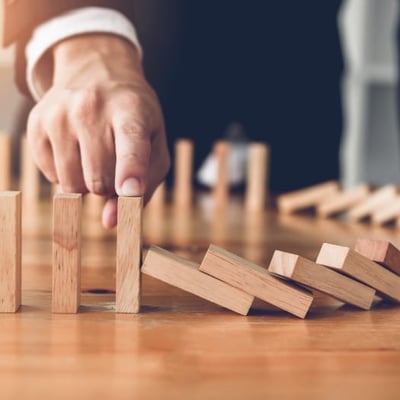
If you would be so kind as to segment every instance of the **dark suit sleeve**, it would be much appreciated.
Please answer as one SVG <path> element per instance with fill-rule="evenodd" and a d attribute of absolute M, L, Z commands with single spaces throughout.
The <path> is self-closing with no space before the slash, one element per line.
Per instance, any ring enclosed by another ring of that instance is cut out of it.
<path fill-rule="evenodd" d="M 21 91 L 28 93 L 25 78 L 25 74 L 26 62 L 24 52 L 25 46 L 30 37 L 33 30 L 39 25 L 49 19 L 68 11 L 83 7 L 102 7 L 114 9 L 121 12 L 133 22 L 133 0 L 28 0 L 0 0 L 2 3 L 4 19 L 3 24 L 3 39 L 2 43 L 3 47 L 16 42 L 17 46 L 15 65 L 15 74 L 17 85 Z"/>

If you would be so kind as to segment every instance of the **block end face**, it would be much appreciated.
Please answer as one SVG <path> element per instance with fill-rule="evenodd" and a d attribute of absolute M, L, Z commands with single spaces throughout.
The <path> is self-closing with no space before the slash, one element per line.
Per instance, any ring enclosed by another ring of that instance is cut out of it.
<path fill-rule="evenodd" d="M 268 271 L 275 274 L 289 278 L 293 276 L 295 270 L 296 264 L 299 258 L 299 256 L 295 254 L 284 252 L 279 250 L 275 250 L 272 258 L 268 268 Z"/>
<path fill-rule="evenodd" d="M 337 269 L 343 269 L 345 262 L 350 250 L 348 247 L 336 245 L 328 243 L 323 243 L 323 244 L 317 257 L 316 262 L 318 264 Z"/>

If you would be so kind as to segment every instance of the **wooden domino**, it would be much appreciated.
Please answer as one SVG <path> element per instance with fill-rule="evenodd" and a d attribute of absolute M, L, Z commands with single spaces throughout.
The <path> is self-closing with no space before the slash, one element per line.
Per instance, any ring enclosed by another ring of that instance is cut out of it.
<path fill-rule="evenodd" d="M 52 313 L 77 313 L 80 303 L 80 283 L 81 261 L 81 228 L 82 206 L 82 195 L 72 193 L 66 194 L 62 193 L 55 196 L 53 202 L 53 274 L 52 297 Z"/>
<path fill-rule="evenodd" d="M 228 171 L 229 142 L 223 141 L 219 141 L 214 144 L 213 153 L 216 159 L 217 167 L 217 180 L 213 189 L 213 197 L 215 205 L 218 208 L 224 207 L 228 201 L 229 192 Z"/>
<path fill-rule="evenodd" d="M 370 309 L 375 295 L 375 290 L 365 285 L 321 265 L 319 265 L 307 259 L 294 254 L 289 253 L 276 250 L 274 253 L 268 270 L 273 273 L 322 292 L 344 302 L 366 310 Z"/>
<path fill-rule="evenodd" d="M 250 143 L 248 151 L 248 158 L 246 182 L 245 203 L 245 209 L 248 211 L 257 211 L 255 212 L 263 211 L 265 207 L 267 192 L 268 165 L 269 149 L 267 145 L 263 143 Z"/>
<path fill-rule="evenodd" d="M 151 210 L 156 212 L 164 209 L 166 202 L 166 184 L 167 183 L 163 182 L 158 185 L 158 186 L 154 192 L 146 207 L 147 210 Z"/>
<path fill-rule="evenodd" d="M 19 308 L 21 304 L 21 192 L 0 192 L 0 285 L 0 312 L 16 312 Z"/>
<path fill-rule="evenodd" d="M 186 139 L 181 139 L 175 142 L 175 157 L 174 176 L 173 199 L 173 204 L 178 207 L 190 208 L 192 203 L 192 181 L 193 159 L 193 141 Z"/>
<path fill-rule="evenodd" d="M 33 201 L 37 202 L 40 198 L 40 174 L 38 169 L 33 159 L 29 145 L 26 137 L 24 136 L 21 140 L 21 165 L 20 169 L 21 179 L 20 185 L 23 193 L 23 199 L 24 203 L 29 203 Z"/>
<path fill-rule="evenodd" d="M 158 247 L 152 246 L 148 251 L 143 263 L 142 272 L 166 283 L 223 307 L 242 315 L 247 315 L 254 299 L 253 296 L 199 271 L 199 265 L 176 255 Z"/>
<path fill-rule="evenodd" d="M 391 272 L 355 251 L 347 247 L 324 243 L 321 248 L 316 261 L 319 264 L 329 267 L 346 274 L 368 285 L 377 290 L 380 295 L 387 297 L 395 301 L 400 302 L 400 277 Z"/>
<path fill-rule="evenodd" d="M 367 217 L 371 215 L 373 212 L 381 207 L 390 200 L 393 200 L 396 196 L 397 190 L 395 185 L 387 185 L 379 189 L 374 192 L 363 201 L 349 210 L 348 215 L 351 221 L 358 221 Z"/>
<path fill-rule="evenodd" d="M 11 189 L 11 154 L 12 148 L 11 143 L 11 139 L 10 135 L 4 134 L 0 134 L 0 191 L 7 191 Z"/>
<path fill-rule="evenodd" d="M 371 220 L 372 224 L 377 225 L 383 225 L 390 222 L 394 221 L 400 217 L 400 196 L 396 196 L 395 198 L 391 199 L 386 202 L 380 207 L 373 211 L 371 215 Z"/>
<path fill-rule="evenodd" d="M 354 250 L 372 261 L 376 262 L 399 275 L 400 275 L 400 250 L 391 243 L 387 241 L 383 240 L 379 240 L 367 239 L 362 238 L 357 240 L 355 244 Z"/>
<path fill-rule="evenodd" d="M 252 263 L 215 245 L 210 245 L 209 249 L 200 266 L 200 271 L 204 272 L 254 296 L 281 309 L 293 314 L 301 318 L 305 317 L 311 305 L 313 298 L 309 292 L 282 281 L 270 274 L 267 269 Z"/>
<path fill-rule="evenodd" d="M 316 206 L 320 202 L 325 199 L 328 199 L 339 192 L 339 184 L 335 181 L 328 181 L 311 187 L 283 194 L 277 197 L 277 204 L 279 212 L 284 213 L 291 213 Z"/>
<path fill-rule="evenodd" d="M 116 312 L 121 313 L 138 313 L 140 310 L 140 292 L 141 286 L 140 273 L 140 269 L 142 245 L 142 229 L 143 197 L 118 197 L 118 204 L 117 244 L 116 282 Z"/>
<path fill-rule="evenodd" d="M 355 187 L 339 192 L 324 200 L 317 204 L 316 210 L 319 217 L 326 218 L 334 215 L 344 211 L 354 206 L 362 201 L 367 198 L 370 192 L 368 185 L 362 184 Z"/>

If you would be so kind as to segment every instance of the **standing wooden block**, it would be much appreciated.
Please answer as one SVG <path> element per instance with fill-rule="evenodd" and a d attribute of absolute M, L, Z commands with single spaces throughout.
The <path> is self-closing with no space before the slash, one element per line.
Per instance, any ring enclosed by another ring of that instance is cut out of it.
<path fill-rule="evenodd" d="M 395 198 L 397 191 L 396 187 L 393 185 L 387 185 L 375 191 L 362 202 L 355 206 L 350 209 L 348 215 L 351 221 L 358 221 L 371 215 L 375 210 L 379 209 L 382 205 Z"/>
<path fill-rule="evenodd" d="M 347 247 L 324 243 L 320 251 L 316 262 L 344 273 L 376 289 L 380 294 L 393 300 L 400 302 L 400 277 L 389 271 L 355 251 Z"/>
<path fill-rule="evenodd" d="M 81 262 L 81 228 L 82 206 L 82 198 L 81 194 L 58 194 L 54 197 L 53 206 L 53 274 L 52 297 L 52 313 L 77 313 L 80 303 L 80 284 Z"/>
<path fill-rule="evenodd" d="M 192 181 L 193 159 L 193 141 L 186 139 L 181 139 L 175 142 L 175 156 L 174 177 L 173 200 L 173 204 L 178 207 L 190 208 L 192 203 Z"/>
<path fill-rule="evenodd" d="M 369 193 L 369 189 L 368 185 L 362 184 L 352 188 L 351 188 L 342 192 L 339 192 L 333 195 L 329 198 L 320 202 L 317 206 L 317 213 L 319 217 L 326 218 L 334 215 L 344 211 L 354 206 L 362 201 L 368 197 Z"/>
<path fill-rule="evenodd" d="M 155 212 L 163 210 L 165 208 L 166 200 L 166 182 L 161 182 L 154 192 L 146 207 L 147 210 L 151 210 Z"/>
<path fill-rule="evenodd" d="M 6 134 L 0 134 L 0 191 L 7 191 L 11 189 L 11 154 L 12 148 L 11 143 L 11 139 L 10 135 Z"/>
<path fill-rule="evenodd" d="M 141 286 L 140 275 L 140 268 L 142 245 L 142 221 L 143 201 L 143 197 L 119 197 L 118 202 L 117 248 L 116 279 L 116 312 L 121 313 L 138 313 L 140 310 L 140 290 Z"/>
<path fill-rule="evenodd" d="M 329 181 L 311 187 L 291 192 L 278 196 L 277 203 L 279 212 L 284 213 L 292 213 L 297 211 L 315 206 L 323 200 L 328 199 L 339 192 L 339 184 L 335 181 Z"/>
<path fill-rule="evenodd" d="M 389 200 L 383 204 L 378 208 L 372 212 L 371 218 L 371 222 L 375 225 L 383 225 L 390 222 L 394 221 L 400 217 L 400 196 L 396 196 L 395 198 Z"/>
<path fill-rule="evenodd" d="M 313 297 L 309 292 L 293 286 L 274 277 L 264 268 L 248 261 L 214 245 L 210 245 L 209 249 L 200 266 L 200 271 L 207 273 L 229 284 L 277 307 L 301 318 L 305 317 L 312 303 Z"/>
<path fill-rule="evenodd" d="M 216 208 L 220 208 L 225 207 L 228 201 L 229 192 L 228 171 L 228 163 L 229 147 L 229 143 L 225 141 L 219 141 L 214 144 L 213 153 L 216 159 L 217 167 L 217 180 L 213 189 L 213 197 Z"/>
<path fill-rule="evenodd" d="M 149 250 L 144 260 L 142 268 L 143 273 L 153 277 L 173 286 L 202 298 L 223 307 L 242 315 L 247 315 L 254 299 L 254 297 L 221 281 L 199 271 L 198 264 L 189 261 L 158 247 L 152 246 Z"/>
<path fill-rule="evenodd" d="M 354 250 L 367 258 L 382 265 L 387 268 L 399 275 L 400 275 L 400 250 L 391 243 L 387 241 L 382 240 L 362 239 L 357 239 Z"/>
<path fill-rule="evenodd" d="M 37 202 L 40 198 L 40 174 L 38 169 L 33 159 L 26 136 L 21 139 L 21 157 L 20 180 L 21 178 L 20 186 L 23 193 L 23 201 L 29 203 L 33 201 Z"/>
<path fill-rule="evenodd" d="M 21 192 L 0 192 L 0 312 L 16 312 L 19 308 L 21 304 Z"/>
<path fill-rule="evenodd" d="M 267 192 L 269 147 L 263 143 L 250 143 L 248 151 L 248 157 L 246 186 L 245 199 L 245 209 L 248 211 L 252 211 L 259 212 L 264 210 L 266 201 Z"/>
<path fill-rule="evenodd" d="M 276 250 L 269 265 L 269 271 L 309 287 L 320 291 L 344 302 L 366 310 L 370 309 L 375 295 L 375 290 L 363 284 L 325 267 L 297 255 Z"/>

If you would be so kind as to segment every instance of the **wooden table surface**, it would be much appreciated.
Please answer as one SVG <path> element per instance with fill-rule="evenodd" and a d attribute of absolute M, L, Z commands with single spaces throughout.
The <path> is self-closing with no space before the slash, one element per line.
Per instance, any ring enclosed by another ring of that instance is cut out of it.
<path fill-rule="evenodd" d="M 307 319 L 302 320 L 273 308 L 259 305 L 246 317 L 240 316 L 150 278 L 143 277 L 143 309 L 139 315 L 123 315 L 114 313 L 115 257 L 115 235 L 102 230 L 97 220 L 87 216 L 83 219 L 82 278 L 82 305 L 78 315 L 51 315 L 51 206 L 45 203 L 24 209 L 23 270 L 23 306 L 17 314 L 0 314 L 0 399 L 287 399 L 400 399 L 400 307 L 379 302 L 371 311 L 361 311 L 320 296 Z M 357 237 L 382 238 L 400 245 L 400 231 L 393 228 L 374 228 L 366 224 L 351 225 L 339 220 L 320 220 L 305 216 L 280 216 L 271 210 L 261 214 L 243 214 L 240 199 L 234 199 L 226 209 L 214 210 L 209 197 L 202 195 L 193 211 L 175 211 L 170 208 L 160 212 L 145 212 L 144 245 L 156 244 L 199 262 L 211 242 L 267 267 L 274 248 L 292 252 L 314 259 L 323 241 L 352 246 Z"/>

